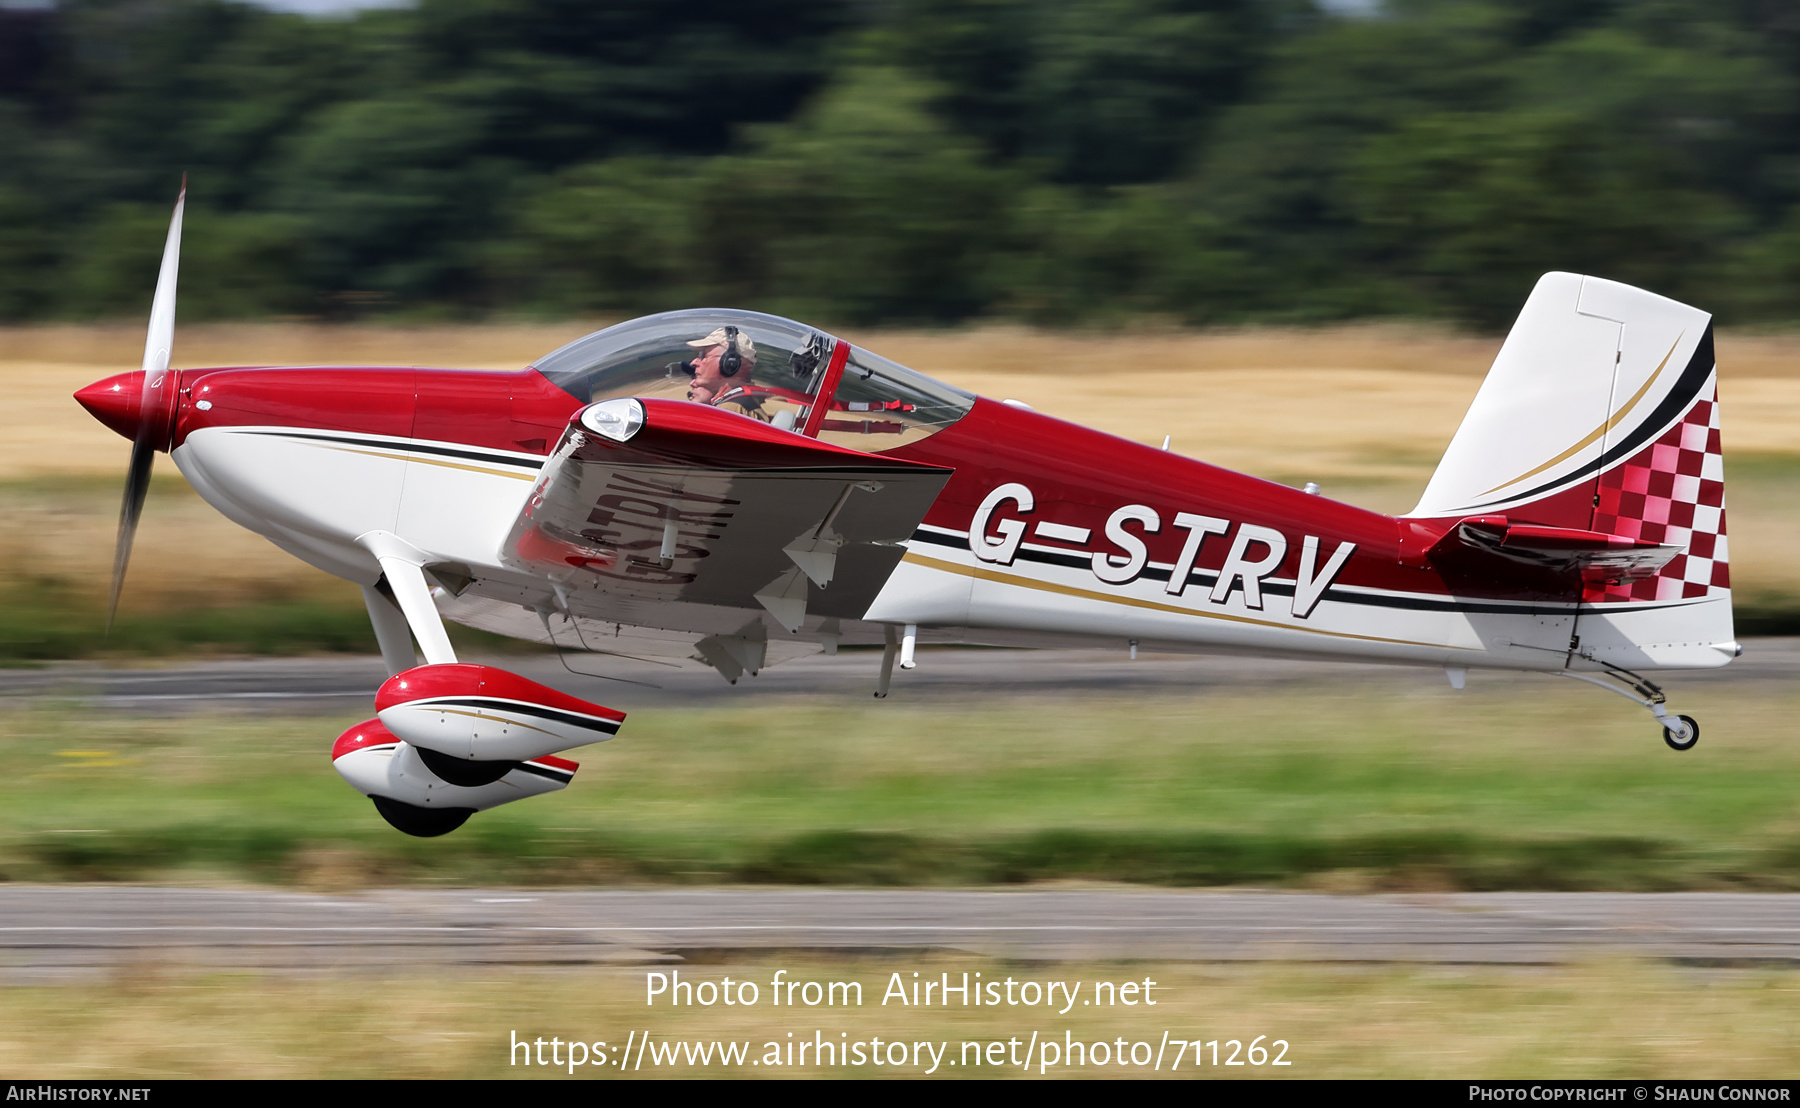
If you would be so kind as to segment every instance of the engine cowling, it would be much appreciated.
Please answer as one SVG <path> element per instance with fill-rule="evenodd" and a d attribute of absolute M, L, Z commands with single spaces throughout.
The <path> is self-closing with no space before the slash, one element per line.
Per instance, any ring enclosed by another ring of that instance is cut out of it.
<path fill-rule="evenodd" d="M 353 788 L 371 798 L 384 819 L 404 833 L 429 838 L 457 829 L 475 812 L 565 788 L 579 767 L 577 762 L 548 755 L 503 762 L 454 763 L 451 768 L 482 767 L 470 780 L 492 773 L 491 779 L 463 785 L 447 780 L 433 769 L 428 752 L 403 741 L 377 719 L 362 722 L 346 730 L 333 744 L 333 766 Z"/>
<path fill-rule="evenodd" d="M 625 718 L 625 713 L 579 699 L 496 667 L 462 663 L 445 663 L 413 667 L 390 678 L 377 692 L 376 705 L 380 722 L 394 735 L 414 747 L 466 762 L 491 763 L 530 761 L 546 754 L 613 738 Z M 433 762 L 454 777 L 454 769 L 433 758 Z"/>

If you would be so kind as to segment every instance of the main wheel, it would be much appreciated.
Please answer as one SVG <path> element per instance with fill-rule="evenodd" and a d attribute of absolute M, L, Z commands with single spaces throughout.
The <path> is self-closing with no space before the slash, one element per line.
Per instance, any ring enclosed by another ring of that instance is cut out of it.
<path fill-rule="evenodd" d="M 394 827 L 406 834 L 417 837 L 437 837 L 457 829 L 475 813 L 475 808 L 454 808 L 434 809 L 413 805 L 379 796 L 372 796 L 371 799 L 381 816 Z"/>
<path fill-rule="evenodd" d="M 1697 743 L 1700 733 L 1699 725 L 1692 716 L 1681 715 L 1676 717 L 1684 728 L 1685 734 L 1679 734 L 1672 728 L 1665 726 L 1663 730 L 1664 741 L 1672 750 L 1683 751 L 1690 749 Z"/>
<path fill-rule="evenodd" d="M 480 787 L 497 781 L 520 764 L 515 761 L 478 761 L 458 758 L 422 747 L 414 747 L 415 751 L 429 770 L 448 784 L 464 787 Z"/>

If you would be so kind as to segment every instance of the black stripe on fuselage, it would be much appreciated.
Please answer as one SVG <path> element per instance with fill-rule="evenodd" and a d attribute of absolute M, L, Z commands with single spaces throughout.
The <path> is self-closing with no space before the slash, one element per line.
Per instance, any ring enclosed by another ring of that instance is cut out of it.
<path fill-rule="evenodd" d="M 1505 603 L 1429 598 L 1386 593 L 1374 594 L 1348 590 L 1339 586 L 1329 586 L 1322 599 L 1338 603 L 1401 610 L 1474 614 L 1573 615 L 1579 606 L 1589 611 L 1605 611 L 1574 601 L 1558 604 Z M 1014 560 L 1079 569 L 1090 568 L 1092 556 L 1030 550 L 1021 546 Z M 968 550 L 967 537 L 920 529 L 912 535 L 913 540 L 949 548 Z M 1290 583 L 1265 582 L 1259 587 L 1262 594 L 1292 597 L 1295 587 Z M 1217 572 L 1195 569 L 1190 576 L 1190 585 L 1211 587 L 1217 580 Z M 1140 577 L 1167 582 L 1173 570 L 1147 566 Z M 1633 605 L 1630 610 L 1637 612 L 1684 606 L 1686 602 L 1673 602 L 1657 605 Z"/>
<path fill-rule="evenodd" d="M 571 781 L 575 772 L 571 770 L 562 770 L 526 761 L 517 764 L 515 768 L 520 771 L 566 784 Z"/>
<path fill-rule="evenodd" d="M 482 709 L 571 724 L 585 729 L 599 731 L 609 735 L 617 734 L 621 723 L 574 712 L 526 702 L 476 696 L 464 697 L 431 698 L 408 702 L 407 706 L 427 709 L 452 706 Z"/>
<path fill-rule="evenodd" d="M 321 441 L 395 451 L 426 454 L 526 468 L 541 469 L 545 462 L 541 457 L 489 451 L 465 447 L 451 447 L 415 440 L 392 441 L 351 435 L 279 430 L 237 431 L 241 433 Z"/>

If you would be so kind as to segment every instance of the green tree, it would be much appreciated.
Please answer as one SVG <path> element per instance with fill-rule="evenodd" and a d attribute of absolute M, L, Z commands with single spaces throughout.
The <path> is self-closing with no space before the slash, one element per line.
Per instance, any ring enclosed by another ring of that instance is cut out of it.
<path fill-rule="evenodd" d="M 505 163 L 478 155 L 487 120 L 478 112 L 442 97 L 413 96 L 342 103 L 322 112 L 297 140 L 282 166 L 282 181 L 271 198 L 274 208 L 303 222 L 311 280 L 316 288 L 348 305 L 403 303 L 431 299 L 457 301 L 467 294 L 483 242 L 494 232 L 494 206 L 515 170 Z"/>
<path fill-rule="evenodd" d="M 571 168 L 549 178 L 522 206 L 514 231 L 496 249 L 492 261 L 496 281 L 523 289 L 540 310 L 558 314 L 643 313 L 689 305 L 696 294 L 692 286 L 696 269 L 706 263 L 694 232 L 697 166 L 685 160 L 644 156 L 616 158 Z"/>
<path fill-rule="evenodd" d="M 1712 240 L 1733 221 L 1731 208 L 1718 198 L 1685 186 L 1665 172 L 1662 150 L 1600 131 L 1592 119 L 1570 113 L 1516 112 L 1481 115 L 1449 113 L 1422 117 L 1365 145 L 1352 170 L 1350 193 L 1372 254 L 1415 286 L 1421 302 L 1485 326 L 1507 323 L 1540 273 L 1557 269 L 1598 274 L 1679 295 L 1698 293 L 1691 278 Z"/>
<path fill-rule="evenodd" d="M 1253 260 L 1245 284 L 1264 293 L 1253 305 L 1253 314 L 1277 318 L 1332 318 L 1419 310 L 1406 292 L 1361 265 L 1358 218 L 1349 205 L 1344 182 L 1364 142 L 1403 126 L 1408 119 L 1437 111 L 1491 109 L 1503 96 L 1503 66 L 1509 54 L 1499 21 L 1490 12 L 1459 10 L 1416 18 L 1331 21 L 1316 31 L 1287 40 L 1276 53 L 1252 97 L 1224 114 L 1186 185 L 1189 198 L 1231 230 L 1231 241 Z"/>
<path fill-rule="evenodd" d="M 611 155 L 653 152 L 712 153 L 726 148 L 738 124 L 785 119 L 830 75 L 830 38 L 856 20 L 846 0 L 692 0 L 675 6 L 656 0 L 422 0 L 412 25 L 424 80 L 483 112 L 492 125 L 483 152 L 550 169 Z"/>
<path fill-rule="evenodd" d="M 977 144 L 954 134 L 928 111 L 932 88 L 896 68 L 868 66 L 850 70 L 792 123 L 752 131 L 748 153 L 709 161 L 700 177 L 695 228 L 695 286 L 710 298 L 862 322 L 881 320 L 947 320 L 979 312 L 993 300 L 991 260 L 1008 235 L 1008 203 L 1021 184 L 1016 174 L 990 164 Z"/>
<path fill-rule="evenodd" d="M 957 319 L 981 311 L 993 301 L 992 260 L 1008 234 L 1008 201 L 1018 188 L 1017 177 L 991 166 L 973 141 L 955 135 L 927 111 L 931 88 L 895 69 L 871 65 L 850 71 L 792 122 L 748 131 L 743 152 L 690 162 L 667 159 L 614 159 L 558 174 L 525 205 L 511 244 L 496 256 L 501 273 L 534 274 L 534 286 L 548 303 L 586 310 L 634 310 L 707 300 L 804 316 L 861 321 Z"/>
<path fill-rule="evenodd" d="M 301 227 L 293 220 L 279 215 L 225 212 L 193 205 L 184 220 L 178 315 L 181 320 L 230 319 L 308 313 L 314 310 L 313 295 L 304 282 L 301 267 Z M 172 209 L 161 205 L 123 203 L 107 207 L 70 241 L 56 309 L 62 314 L 77 317 L 140 317 L 148 315 Z"/>
<path fill-rule="evenodd" d="M 57 242 L 48 222 L 48 211 L 31 194 L 15 186 L 0 184 L 0 320 L 15 321 L 43 315 L 52 301 Z"/>
<path fill-rule="evenodd" d="M 848 321 L 949 320 L 996 312 L 1056 323 L 1152 314 L 1196 322 L 1422 313 L 1501 323 L 1538 271 L 1583 268 L 1763 319 L 1791 311 L 1793 212 L 1800 209 L 1800 31 L 1786 0 L 1387 0 L 1376 18 L 1337 18 L 1299 0 L 710 0 L 672 6 L 649 0 L 422 0 L 415 8 L 312 21 L 229 0 L 63 0 L 56 8 L 0 17 L 0 316 L 140 314 L 177 179 L 192 174 L 186 314 L 430 311 L 635 312 L 709 299 Z"/>
<path fill-rule="evenodd" d="M 1167 186 L 1151 185 L 1088 190 L 1046 185 L 1027 191 L 1015 200 L 1013 216 L 1018 238 L 1004 255 L 996 283 L 998 310 L 1051 326 L 1152 315 L 1194 325 L 1227 321 L 1240 315 L 1246 306 L 1248 259 L 1230 246 L 1224 229 L 1214 218 L 1186 203 Z"/>
<path fill-rule="evenodd" d="M 1244 0 L 903 0 L 896 24 L 902 57 L 945 87 L 939 102 L 950 119 L 987 142 L 1000 156 L 1041 160 L 1053 180 L 1096 184 L 1157 180 L 1179 167 L 1219 108 L 1236 100 L 1268 45 L 1281 5 Z"/>

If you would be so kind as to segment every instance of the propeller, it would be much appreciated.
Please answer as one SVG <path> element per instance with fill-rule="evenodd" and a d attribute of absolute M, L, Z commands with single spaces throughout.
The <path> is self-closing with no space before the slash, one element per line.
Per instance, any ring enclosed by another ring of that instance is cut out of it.
<path fill-rule="evenodd" d="M 113 622 L 135 535 L 147 493 L 155 451 L 167 448 L 179 376 L 170 370 L 181 232 L 187 184 L 185 174 L 170 224 L 153 301 L 144 354 L 137 423 L 121 508 L 106 625 L 108 633 Z"/>

